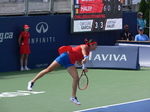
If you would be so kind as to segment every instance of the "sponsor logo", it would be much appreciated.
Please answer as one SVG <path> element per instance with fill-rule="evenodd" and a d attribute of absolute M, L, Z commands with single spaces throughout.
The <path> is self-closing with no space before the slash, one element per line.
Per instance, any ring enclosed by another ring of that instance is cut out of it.
<path fill-rule="evenodd" d="M 13 32 L 7 32 L 3 33 L 0 33 L 0 42 L 3 42 L 4 38 L 5 40 L 8 39 L 12 39 L 13 37 Z"/>
<path fill-rule="evenodd" d="M 80 22 L 81 29 L 91 29 L 91 25 L 92 26 L 90 21 L 88 22 Z"/>
<path fill-rule="evenodd" d="M 0 94 L 0 98 L 9 97 L 13 97 L 24 96 L 37 94 L 46 93 L 45 91 L 38 91 L 40 92 L 32 91 L 27 91 L 19 90 L 15 92 L 4 92 Z"/>
<path fill-rule="evenodd" d="M 49 28 L 47 23 L 45 22 L 41 22 L 37 24 L 36 27 L 36 31 L 39 33 L 46 33 L 48 31 L 48 27 Z"/>
<path fill-rule="evenodd" d="M 78 20 L 74 21 L 74 32 L 76 32 L 81 31 L 79 32 L 84 31 L 91 31 L 92 27 L 93 20 Z"/>
<path fill-rule="evenodd" d="M 29 39 L 29 43 L 32 44 L 43 43 L 47 43 L 56 42 L 56 41 L 55 37 L 51 36 L 46 36 L 44 35 L 44 37 L 40 37 L 36 38 L 37 37 L 31 38 Z M 36 26 L 36 28 L 35 28 L 38 33 L 43 34 L 45 34 L 46 33 L 46 35 L 50 34 L 45 32 L 47 32 L 49 28 L 48 24 L 45 22 L 39 22 Z"/>
<path fill-rule="evenodd" d="M 116 18 L 118 19 L 107 19 L 106 24 L 105 30 L 119 29 L 122 29 L 122 19 L 120 18 Z"/>
<path fill-rule="evenodd" d="M 90 52 L 89 59 L 89 60 L 100 61 L 127 61 L 127 57 L 126 54 L 95 54 L 93 57 L 92 52 Z"/>
<path fill-rule="evenodd" d="M 107 28 L 111 28 L 115 27 L 116 21 L 114 20 L 110 21 L 108 21 L 107 24 Z"/>
<path fill-rule="evenodd" d="M 55 37 L 42 37 L 38 38 L 30 38 L 29 40 L 30 44 L 43 43 L 45 43 L 56 42 Z"/>
<path fill-rule="evenodd" d="M 37 64 L 36 67 L 41 68 L 39 67 L 44 67 L 48 66 L 48 63 L 43 63 L 45 64 Z"/>

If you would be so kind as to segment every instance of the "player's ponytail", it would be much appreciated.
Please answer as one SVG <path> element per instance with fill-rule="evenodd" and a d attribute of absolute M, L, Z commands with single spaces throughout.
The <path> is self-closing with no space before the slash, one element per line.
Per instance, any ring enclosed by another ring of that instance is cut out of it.
<path fill-rule="evenodd" d="M 85 37 L 84 41 L 87 45 L 88 42 L 88 39 L 86 38 Z"/>

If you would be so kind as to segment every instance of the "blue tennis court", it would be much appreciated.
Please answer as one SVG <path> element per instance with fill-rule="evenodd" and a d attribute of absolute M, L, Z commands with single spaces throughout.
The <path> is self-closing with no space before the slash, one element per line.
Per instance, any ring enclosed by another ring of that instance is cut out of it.
<path fill-rule="evenodd" d="M 118 104 L 111 105 L 99 107 L 82 110 L 76 111 L 73 112 L 150 112 L 150 98 L 147 98 L 149 99 L 145 99 L 136 101 L 129 102 Z"/>

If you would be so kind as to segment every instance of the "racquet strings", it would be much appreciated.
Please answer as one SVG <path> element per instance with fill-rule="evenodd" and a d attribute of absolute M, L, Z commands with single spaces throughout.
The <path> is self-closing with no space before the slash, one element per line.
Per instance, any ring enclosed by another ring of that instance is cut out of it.
<path fill-rule="evenodd" d="M 81 90 L 86 88 L 88 83 L 88 80 L 86 76 L 84 75 L 82 75 L 79 80 L 79 87 Z"/>

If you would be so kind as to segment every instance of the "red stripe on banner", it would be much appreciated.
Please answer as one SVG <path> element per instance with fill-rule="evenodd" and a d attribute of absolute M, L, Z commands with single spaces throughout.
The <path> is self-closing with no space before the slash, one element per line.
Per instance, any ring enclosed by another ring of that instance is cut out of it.
<path fill-rule="evenodd" d="M 80 6 L 78 14 L 85 13 L 102 13 L 104 4 L 81 4 L 81 6 Z"/>
<path fill-rule="evenodd" d="M 103 0 L 79 0 L 79 4 L 90 3 L 103 3 Z"/>
<path fill-rule="evenodd" d="M 88 15 L 74 15 L 74 19 L 84 19 L 97 18 L 106 18 L 106 15 L 104 14 L 92 14 Z"/>

